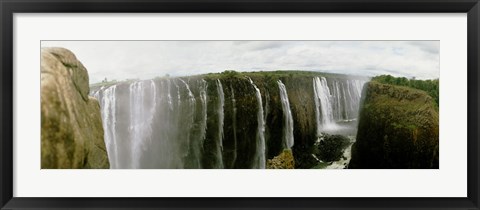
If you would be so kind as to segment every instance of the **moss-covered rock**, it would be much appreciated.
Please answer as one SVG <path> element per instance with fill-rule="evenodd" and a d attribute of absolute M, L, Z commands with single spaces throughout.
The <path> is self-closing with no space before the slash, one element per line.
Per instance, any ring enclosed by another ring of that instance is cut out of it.
<path fill-rule="evenodd" d="M 439 154 L 439 119 L 438 108 L 432 98 L 426 92 L 411 88 L 392 85 L 381 84 L 377 82 L 369 82 L 364 91 L 364 102 L 360 109 L 360 114 L 357 137 L 356 143 L 352 146 L 352 158 L 348 168 L 439 168 L 438 158 Z"/>
<path fill-rule="evenodd" d="M 41 166 L 43 169 L 60 168 L 109 168 L 109 163 L 105 143 L 103 139 L 104 132 L 102 125 L 99 102 L 94 98 L 89 97 L 88 74 L 86 68 L 78 61 L 73 53 L 63 48 L 43 48 L 41 55 Z"/>
<path fill-rule="evenodd" d="M 295 163 L 294 158 L 292 152 L 292 150 L 282 150 L 284 151 L 277 156 L 271 159 L 267 160 L 267 169 L 294 169 L 295 167 Z"/>

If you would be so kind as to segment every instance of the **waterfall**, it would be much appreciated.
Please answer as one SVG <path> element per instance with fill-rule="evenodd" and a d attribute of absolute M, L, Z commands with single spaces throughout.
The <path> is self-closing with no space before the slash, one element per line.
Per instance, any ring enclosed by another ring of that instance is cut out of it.
<path fill-rule="evenodd" d="M 207 126 L 207 91 L 208 85 L 205 80 L 201 79 L 202 80 L 197 80 L 190 86 L 186 83 L 184 83 L 189 96 L 188 102 L 192 104 L 184 103 L 186 109 L 182 110 L 179 116 L 186 113 L 186 118 L 182 119 L 178 127 L 171 129 L 176 130 L 181 133 L 179 137 L 172 140 L 183 142 L 181 147 L 186 147 L 186 149 L 182 148 L 178 148 L 182 151 L 183 159 L 183 168 L 197 169 L 203 166 L 202 160 L 204 149 L 204 144 L 206 136 Z M 194 92 L 196 89 L 199 97 L 194 100 L 190 99 L 190 91 L 195 98 Z M 183 135 L 187 133 L 192 133 L 189 135 Z M 183 129 L 187 127 L 187 130 Z"/>
<path fill-rule="evenodd" d="M 362 90 L 363 86 L 365 83 L 365 81 L 357 80 L 350 80 L 349 83 L 349 87 L 351 88 L 352 96 L 352 102 L 351 100 L 352 108 L 352 112 L 353 118 L 351 119 L 347 119 L 345 120 L 350 120 L 355 119 L 358 117 L 358 113 L 361 99 Z"/>
<path fill-rule="evenodd" d="M 292 149 L 290 148 L 294 145 L 293 126 L 293 118 L 291 112 L 290 105 L 287 93 L 285 86 L 282 82 L 283 81 L 279 80 L 277 81 L 280 92 L 281 102 L 284 118 L 283 135 L 284 141 L 284 145 L 286 149 Z"/>
<path fill-rule="evenodd" d="M 178 137 L 178 132 L 180 132 L 177 126 L 180 117 L 179 112 L 179 106 L 174 105 L 175 101 L 173 99 L 172 93 L 175 93 L 172 87 L 172 82 L 169 78 L 165 80 L 161 80 L 158 89 L 156 120 L 154 127 L 155 133 L 153 137 L 156 141 L 149 150 L 151 151 L 154 147 L 156 153 L 144 152 L 150 154 L 151 158 L 157 160 L 148 167 L 154 168 L 177 168 L 183 165 L 182 161 L 178 159 L 179 147 L 176 143 Z"/>
<path fill-rule="evenodd" d="M 179 79 L 185 86 L 186 87 L 190 104 L 195 104 L 196 102 L 195 98 L 190 88 L 190 87 L 187 82 L 186 83 L 183 79 Z"/>
<path fill-rule="evenodd" d="M 216 152 L 218 164 L 217 168 L 224 168 L 223 159 L 223 142 L 224 133 L 223 129 L 224 123 L 224 94 L 222 85 L 219 79 L 217 79 L 216 82 L 217 86 L 218 102 L 218 107 L 217 111 L 218 117 L 218 129 L 217 148 L 217 152 Z"/>
<path fill-rule="evenodd" d="M 200 133 L 199 138 L 200 142 L 200 146 L 203 147 L 203 143 L 205 139 L 206 132 L 207 126 L 207 90 L 208 86 L 206 81 L 202 79 L 200 82 L 200 99 L 202 107 L 201 112 L 201 116 Z"/>
<path fill-rule="evenodd" d="M 116 96 L 115 98 L 116 90 L 116 86 L 112 86 L 102 91 L 104 95 L 100 99 L 100 90 L 95 93 L 94 96 L 96 98 L 100 101 L 101 108 L 102 122 L 104 130 L 104 136 L 107 152 L 108 157 L 110 162 L 110 168 L 114 169 L 118 167 L 118 150 L 116 142 Z"/>
<path fill-rule="evenodd" d="M 358 111 L 360 104 L 361 95 L 363 86 L 366 81 L 360 80 L 353 80 L 337 81 L 333 80 L 333 91 L 332 95 L 333 101 L 331 105 L 334 112 L 334 121 L 348 121 L 355 120 L 358 116 Z"/>
<path fill-rule="evenodd" d="M 346 88 L 347 96 L 351 101 L 354 100 L 354 99 L 351 93 L 351 89 L 350 82 L 346 82 Z M 348 108 L 348 113 L 352 113 L 354 110 L 353 102 L 352 104 L 351 102 L 347 104 L 349 105 Z M 354 118 L 354 116 L 350 116 L 346 119 L 350 119 Z"/>
<path fill-rule="evenodd" d="M 342 102 L 341 97 L 342 95 L 340 91 L 340 83 L 337 81 L 333 81 L 333 93 L 334 99 L 335 115 L 335 119 L 341 119 L 343 118 L 342 111 Z"/>
<path fill-rule="evenodd" d="M 188 103 L 184 104 L 183 103 L 181 114 L 184 115 L 181 119 L 179 123 L 180 123 L 180 128 L 186 129 L 182 131 L 178 131 L 182 134 L 178 140 L 182 141 L 181 142 L 180 151 L 181 151 L 181 155 L 183 159 L 187 158 L 188 152 L 190 151 L 191 137 L 195 138 L 195 137 L 191 135 L 194 124 L 195 109 L 196 105 L 196 100 L 187 82 L 186 83 L 183 79 L 179 79 L 185 86 L 185 87 L 187 91 Z"/>
<path fill-rule="evenodd" d="M 207 118 L 207 82 L 203 80 L 197 80 L 198 99 L 194 95 L 189 84 L 181 79 L 167 79 L 138 81 L 128 84 L 120 84 L 104 89 L 100 89 L 90 93 L 100 101 L 106 146 L 110 162 L 112 168 L 202 168 L 203 142 L 206 136 Z M 196 115 L 196 100 L 200 101 L 198 107 L 198 115 Z"/>
<path fill-rule="evenodd" d="M 321 132 L 328 130 L 329 131 L 341 129 L 337 123 L 338 122 L 347 122 L 354 121 L 358 117 L 362 88 L 366 81 L 362 80 L 353 80 L 349 79 L 343 80 L 334 79 L 329 81 L 332 86 L 329 86 L 326 77 L 315 77 L 313 80 L 313 84 L 316 120 L 317 126 L 317 136 L 321 136 Z"/>
<path fill-rule="evenodd" d="M 177 92 L 177 106 L 180 106 L 181 104 L 181 99 L 180 88 L 176 81 L 174 79 L 174 85 L 176 86 Z"/>
<path fill-rule="evenodd" d="M 271 122 L 275 125 L 283 125 L 277 138 L 280 145 L 271 145 L 273 154 L 280 148 L 289 149 L 295 144 L 301 148 L 301 142 L 294 142 L 294 124 L 300 119 L 293 119 L 293 108 L 308 100 L 313 95 L 296 95 L 289 89 L 290 99 L 285 85 L 282 80 L 272 80 L 278 84 L 263 81 L 261 77 L 254 81 L 250 78 L 236 78 L 225 80 L 207 77 L 158 78 L 153 80 L 126 82 L 120 82 L 112 86 L 92 87 L 90 94 L 99 100 L 104 130 L 104 139 L 111 168 L 166 168 L 170 169 L 183 168 L 266 168 L 268 147 L 266 143 L 269 136 L 266 123 Z M 316 129 L 312 127 L 310 136 L 327 132 L 343 134 L 347 132 L 353 133 L 361 98 L 362 88 L 366 81 L 343 78 L 313 77 L 314 107 L 300 111 L 302 115 L 316 121 Z M 295 84 L 295 88 L 312 88 L 311 83 L 306 84 L 294 78 L 287 86 Z M 270 131 L 276 130 L 270 127 Z M 277 136 L 271 132 L 271 136 Z"/>
<path fill-rule="evenodd" d="M 264 132 L 265 134 L 265 124 L 263 110 L 262 100 L 260 91 L 251 79 L 252 78 L 248 78 L 250 83 L 254 88 L 256 92 L 256 95 L 258 106 L 257 121 L 258 125 L 256 139 L 256 153 L 254 168 L 257 168 L 264 169 L 266 164 L 266 156 L 265 158 L 266 153 L 265 151 L 266 149 Z"/>
<path fill-rule="evenodd" d="M 171 94 L 171 82 L 169 78 L 167 81 L 167 95 L 168 105 L 171 112 L 173 109 L 173 102 Z"/>
<path fill-rule="evenodd" d="M 314 98 L 316 114 L 317 130 L 317 135 L 319 135 L 323 127 L 327 127 L 332 126 L 334 121 L 333 117 L 333 113 L 331 97 L 330 90 L 327 84 L 327 81 L 325 77 L 321 77 L 321 79 L 318 77 L 313 78 Z"/>
<path fill-rule="evenodd" d="M 132 160 L 136 161 L 132 163 L 131 168 L 140 168 L 140 159 L 142 155 L 149 143 L 151 143 L 152 124 L 153 117 L 155 113 L 156 99 L 156 87 L 154 82 L 152 80 L 148 81 L 143 81 L 135 82 L 130 85 L 130 131 L 132 144 L 131 151 Z"/>

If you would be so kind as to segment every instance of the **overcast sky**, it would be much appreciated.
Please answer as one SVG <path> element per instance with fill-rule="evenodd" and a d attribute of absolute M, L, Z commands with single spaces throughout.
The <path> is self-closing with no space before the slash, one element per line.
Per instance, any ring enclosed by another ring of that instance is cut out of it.
<path fill-rule="evenodd" d="M 227 70 L 248 71 L 299 70 L 306 70 L 370 76 L 389 74 L 394 76 L 415 77 L 421 79 L 428 79 L 439 78 L 439 41 L 42 41 L 42 47 L 63 47 L 72 51 L 88 70 L 91 83 L 99 82 L 105 78 L 109 80 L 140 79 L 148 79 L 168 74 L 172 76 L 179 76 L 200 74 Z"/>

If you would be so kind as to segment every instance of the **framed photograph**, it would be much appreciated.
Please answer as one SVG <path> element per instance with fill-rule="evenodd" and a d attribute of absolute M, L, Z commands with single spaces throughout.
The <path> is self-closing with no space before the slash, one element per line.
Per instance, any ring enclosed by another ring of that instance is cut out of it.
<path fill-rule="evenodd" d="M 0 1 L 1 19 L 2 112 L 0 183 L 2 187 L 0 199 L 1 209 L 65 209 L 74 208 L 97 209 L 208 209 L 212 208 L 229 209 L 368 209 L 372 208 L 413 209 L 478 209 L 479 149 L 478 141 L 479 17 L 480 7 L 477 0 L 449 1 L 302 1 L 261 0 L 257 1 L 109 1 L 5 1 Z"/>

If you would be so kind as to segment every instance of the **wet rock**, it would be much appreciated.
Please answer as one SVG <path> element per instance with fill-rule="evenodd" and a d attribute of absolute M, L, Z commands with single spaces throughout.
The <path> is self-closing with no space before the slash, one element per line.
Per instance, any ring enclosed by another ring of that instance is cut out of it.
<path fill-rule="evenodd" d="M 337 161 L 343 158 L 346 160 L 346 157 L 342 157 L 345 150 L 350 144 L 350 140 L 346 137 L 341 135 L 332 135 L 324 133 L 322 133 L 321 140 L 315 143 L 315 147 L 314 152 L 315 156 L 320 160 L 324 162 L 328 162 Z"/>

